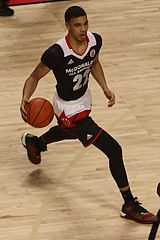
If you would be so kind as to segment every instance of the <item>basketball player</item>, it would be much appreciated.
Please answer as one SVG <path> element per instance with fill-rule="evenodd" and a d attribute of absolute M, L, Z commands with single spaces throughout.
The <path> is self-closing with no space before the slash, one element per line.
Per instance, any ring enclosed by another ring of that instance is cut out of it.
<path fill-rule="evenodd" d="M 115 94 L 108 88 L 99 58 L 99 52 L 102 45 L 102 40 L 100 35 L 88 31 L 88 21 L 86 12 L 81 8 L 77 6 L 72 6 L 65 11 L 65 24 L 69 33 L 50 47 L 44 52 L 38 65 L 26 81 L 24 85 L 21 106 L 21 113 L 22 117 L 26 122 L 27 118 L 27 114 L 24 107 L 34 92 L 40 79 L 52 70 L 57 81 L 56 89 L 54 97 L 54 110 L 58 121 L 58 125 L 51 128 L 45 133 L 39 137 L 26 133 L 22 134 L 22 145 L 26 148 L 29 160 L 34 164 L 39 164 L 41 161 L 41 152 L 47 150 L 47 145 L 51 143 L 67 139 L 77 139 L 86 147 L 92 144 L 104 153 L 109 160 L 110 171 L 117 185 L 124 200 L 124 203 L 121 210 L 121 216 L 127 218 L 132 219 L 141 223 L 152 223 L 157 221 L 157 217 L 141 206 L 136 197 L 133 197 L 129 185 L 123 161 L 122 149 L 118 142 L 98 125 L 89 115 L 91 111 L 92 105 L 91 94 L 88 88 L 89 74 L 91 73 L 94 78 L 100 86 L 104 94 L 108 100 L 108 107 L 112 107 L 115 103 Z"/>

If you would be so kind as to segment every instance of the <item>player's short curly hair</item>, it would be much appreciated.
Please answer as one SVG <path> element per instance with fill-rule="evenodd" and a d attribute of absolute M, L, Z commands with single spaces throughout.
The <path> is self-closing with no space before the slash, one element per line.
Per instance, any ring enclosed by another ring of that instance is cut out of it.
<path fill-rule="evenodd" d="M 82 16 L 87 16 L 87 15 L 84 9 L 78 6 L 73 6 L 69 7 L 66 11 L 64 16 L 65 20 L 65 22 L 69 22 L 72 18 L 76 18 Z"/>

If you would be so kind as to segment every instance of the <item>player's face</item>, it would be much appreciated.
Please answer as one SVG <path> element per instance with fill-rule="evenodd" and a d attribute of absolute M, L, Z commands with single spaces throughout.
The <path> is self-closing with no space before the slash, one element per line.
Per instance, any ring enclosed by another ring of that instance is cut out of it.
<path fill-rule="evenodd" d="M 68 30 L 70 36 L 74 38 L 76 40 L 82 42 L 86 40 L 88 28 L 88 23 L 87 16 L 83 16 L 76 18 L 72 18 L 67 24 L 66 22 L 66 26 Z"/>

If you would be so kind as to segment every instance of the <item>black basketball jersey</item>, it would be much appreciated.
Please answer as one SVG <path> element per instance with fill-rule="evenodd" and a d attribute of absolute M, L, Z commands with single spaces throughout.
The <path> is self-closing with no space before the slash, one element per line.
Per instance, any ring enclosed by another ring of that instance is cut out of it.
<path fill-rule="evenodd" d="M 55 77 L 57 81 L 56 89 L 59 96 L 61 98 L 68 101 L 71 100 L 75 100 L 83 96 L 87 89 L 88 85 L 89 76 L 94 60 L 100 49 L 102 45 L 102 40 L 101 36 L 95 33 L 88 32 L 87 35 L 88 45 L 85 51 L 82 55 L 75 53 L 70 44 L 67 36 L 66 36 L 58 41 L 44 52 L 41 58 L 41 62 L 53 71 Z"/>

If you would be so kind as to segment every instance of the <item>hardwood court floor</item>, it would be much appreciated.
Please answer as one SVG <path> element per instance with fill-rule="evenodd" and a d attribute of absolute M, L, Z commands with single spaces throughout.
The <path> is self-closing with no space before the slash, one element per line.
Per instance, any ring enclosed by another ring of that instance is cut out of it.
<path fill-rule="evenodd" d="M 144 206 L 155 213 L 159 207 L 159 200 L 155 192 L 156 186 L 159 181 L 160 170 L 159 166 L 160 146 L 160 35 L 159 27 L 160 19 L 160 5 L 159 0 L 120 0 L 106 1 L 90 0 L 86 1 L 63 1 L 45 4 L 40 4 L 14 7 L 15 16 L 8 18 L 0 18 L 0 87 L 1 91 L 0 98 L 0 148 L 1 152 L 0 171 L 1 180 L 0 189 L 0 240 L 118 240 L 146 240 L 151 227 L 142 225 L 119 218 L 119 211 L 123 202 L 109 171 L 108 162 L 104 155 L 92 146 L 86 149 L 77 141 L 66 141 L 50 145 L 47 152 L 42 155 L 43 161 L 40 166 L 31 165 L 27 160 L 26 153 L 22 147 L 20 141 L 21 134 L 25 131 L 39 135 L 47 129 L 33 129 L 23 122 L 20 116 L 19 107 L 23 83 L 38 62 L 43 51 L 54 42 L 63 36 L 66 32 L 63 22 L 63 16 L 65 9 L 71 5 L 80 5 L 86 9 L 90 23 L 90 30 L 101 34 L 103 38 L 103 45 L 100 58 L 111 89 L 115 92 L 117 102 L 113 108 L 108 109 L 103 94 L 91 76 L 90 85 L 93 97 L 93 110 L 92 115 L 96 121 L 119 141 L 123 148 L 125 163 L 133 193 L 143 202 Z M 34 96 L 43 96 L 52 101 L 53 86 L 54 82 L 52 74 L 48 74 L 40 83 Z"/>

